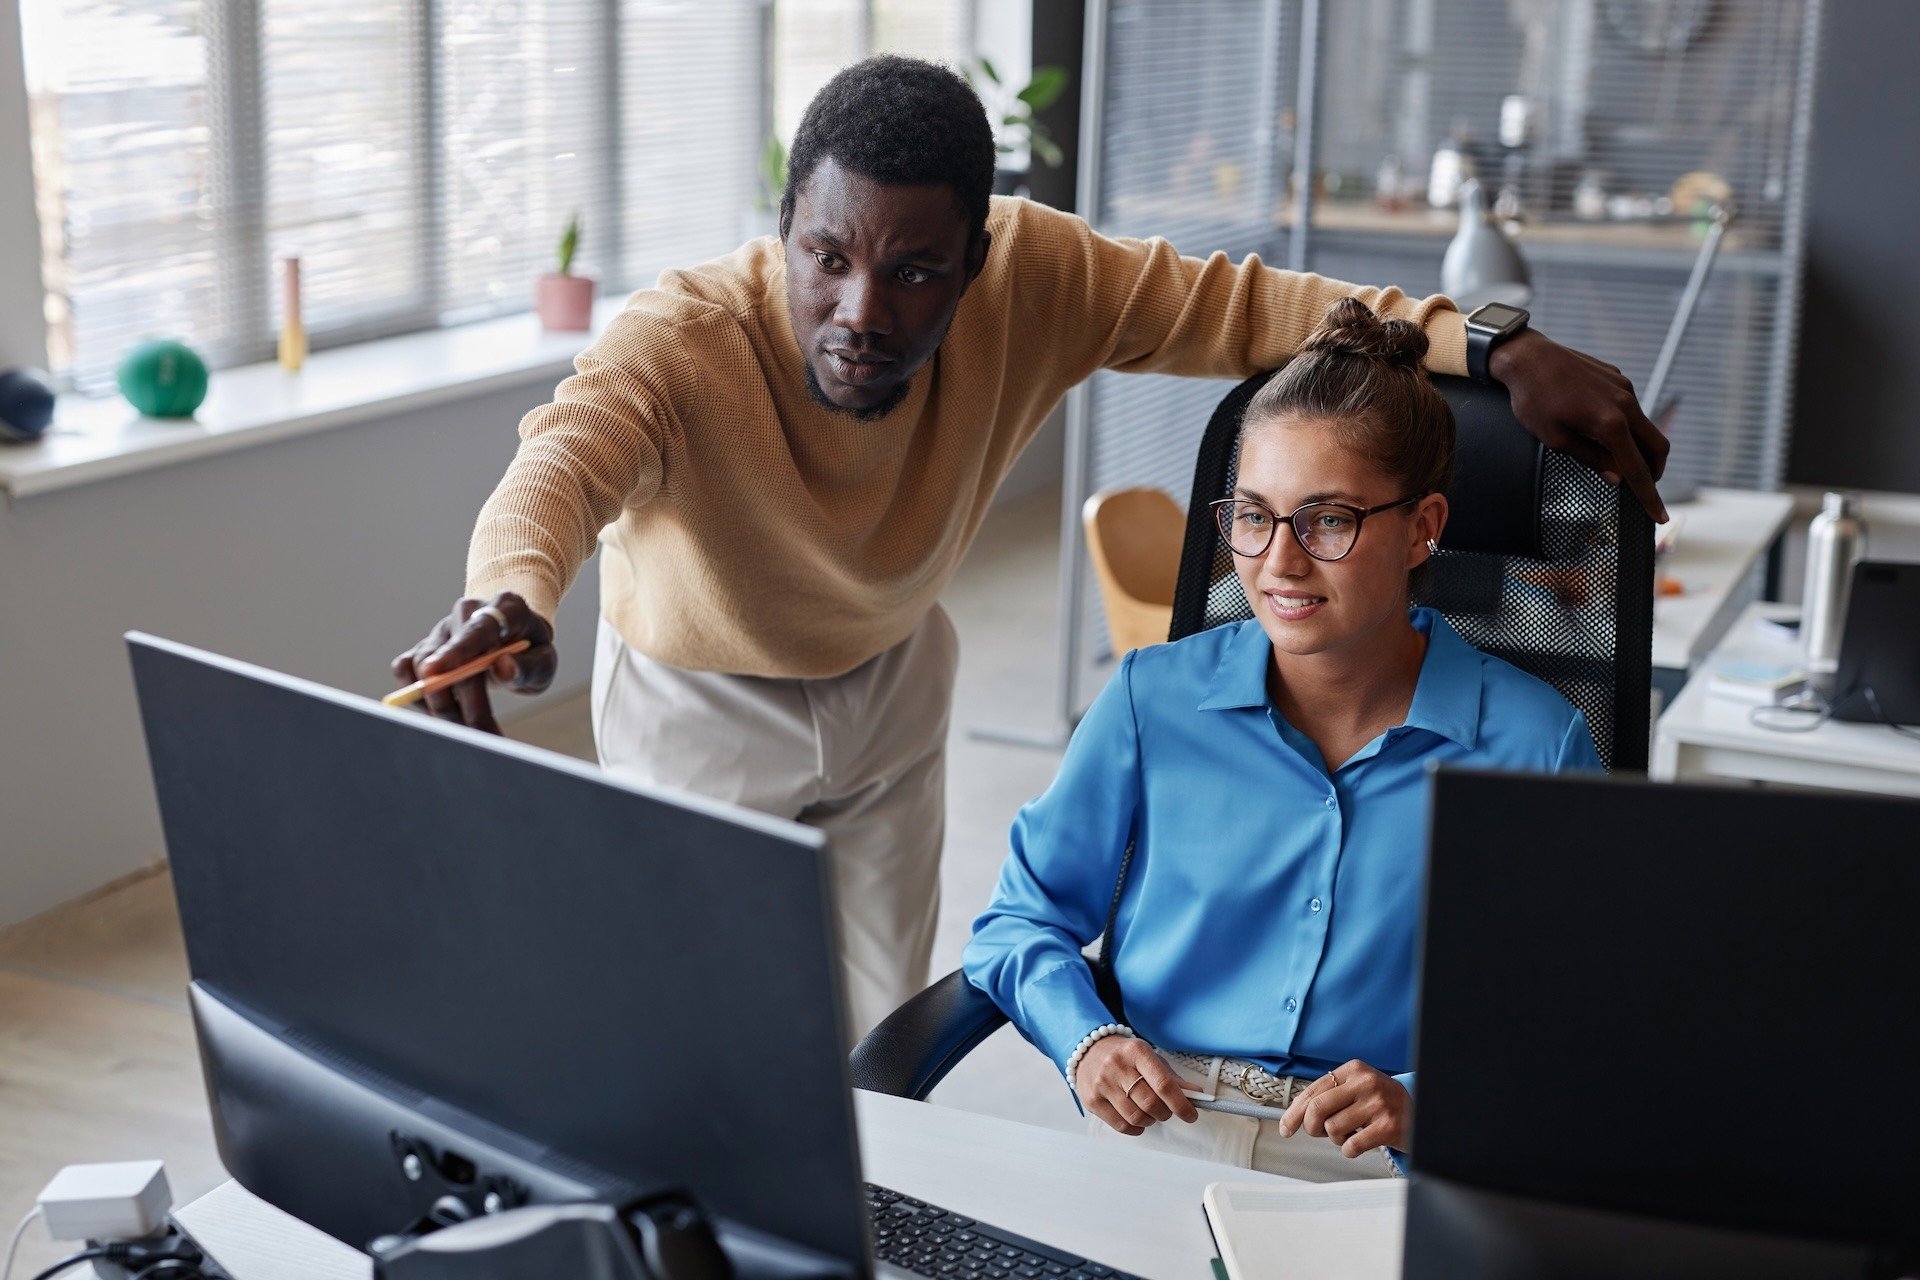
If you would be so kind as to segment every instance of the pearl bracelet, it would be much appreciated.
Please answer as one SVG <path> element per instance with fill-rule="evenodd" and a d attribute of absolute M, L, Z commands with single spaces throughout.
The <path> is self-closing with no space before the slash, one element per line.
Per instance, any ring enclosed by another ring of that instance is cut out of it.
<path fill-rule="evenodd" d="M 1077 1069 L 1085 1055 L 1095 1043 L 1109 1036 L 1118 1035 L 1135 1038 L 1135 1033 L 1124 1024 L 1110 1023 L 1094 1029 L 1080 1041 L 1070 1056 L 1066 1068 L 1067 1083 L 1077 1096 Z"/>

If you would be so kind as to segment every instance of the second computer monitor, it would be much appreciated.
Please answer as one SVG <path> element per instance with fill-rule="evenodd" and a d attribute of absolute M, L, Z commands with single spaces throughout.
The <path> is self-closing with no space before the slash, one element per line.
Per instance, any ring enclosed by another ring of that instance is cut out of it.
<path fill-rule="evenodd" d="M 1857 1244 L 1910 1262 L 1920 1258 L 1920 1180 L 1912 1150 L 1920 1128 L 1920 953 L 1920 801 L 1829 793 L 1442 771 L 1435 784 L 1416 1059 L 1418 1074 L 1413 1161 L 1418 1177 L 1531 1205 L 1564 1205 L 1722 1230 Z M 1415 1257 L 1424 1231 L 1417 1211 L 1409 1221 L 1409 1275 L 1460 1274 Z M 1482 1258 L 1479 1274 L 1552 1274 L 1490 1268 Z"/>

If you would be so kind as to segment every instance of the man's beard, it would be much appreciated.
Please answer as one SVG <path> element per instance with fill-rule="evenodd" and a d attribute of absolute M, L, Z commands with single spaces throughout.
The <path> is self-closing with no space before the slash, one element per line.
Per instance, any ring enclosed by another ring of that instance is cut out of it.
<path fill-rule="evenodd" d="M 911 378 L 902 382 L 881 401 L 867 408 L 855 409 L 839 405 L 828 398 L 818 379 L 814 367 L 810 361 L 804 361 L 806 383 L 810 396 L 818 405 L 832 411 L 848 415 L 862 422 L 877 421 L 887 416 L 903 401 L 911 387 Z"/>

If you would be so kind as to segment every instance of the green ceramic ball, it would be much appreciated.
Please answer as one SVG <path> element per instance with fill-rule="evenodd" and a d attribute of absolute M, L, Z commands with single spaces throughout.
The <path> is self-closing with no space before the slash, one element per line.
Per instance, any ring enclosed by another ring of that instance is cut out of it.
<path fill-rule="evenodd" d="M 144 415 L 161 418 L 189 418 L 206 398 L 209 380 L 208 368 L 201 357 L 185 344 L 171 340 L 156 340 L 142 343 L 127 354 L 118 366 L 117 379 L 122 394 Z"/>

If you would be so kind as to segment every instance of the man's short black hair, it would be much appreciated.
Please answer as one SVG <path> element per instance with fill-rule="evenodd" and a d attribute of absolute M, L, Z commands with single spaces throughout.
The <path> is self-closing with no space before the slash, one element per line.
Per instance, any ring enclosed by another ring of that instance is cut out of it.
<path fill-rule="evenodd" d="M 985 228 L 997 151 L 982 101 L 961 75 L 939 64 L 892 54 L 865 59 L 839 72 L 813 97 L 796 131 L 789 158 L 788 176 L 780 207 L 780 230 L 783 237 L 790 231 L 797 193 L 822 160 L 829 158 L 848 171 L 889 186 L 948 184 L 955 191 L 969 226 L 969 246 L 977 243 Z"/>

